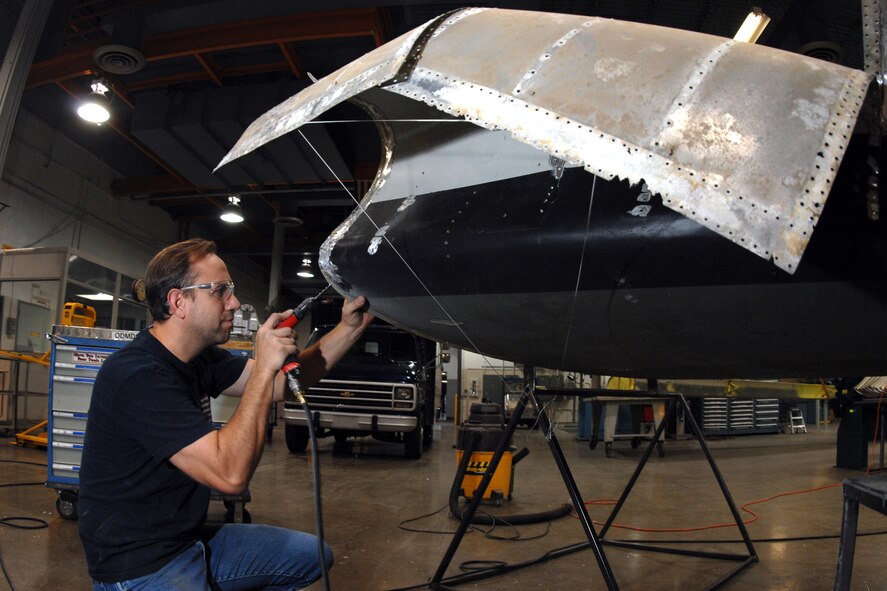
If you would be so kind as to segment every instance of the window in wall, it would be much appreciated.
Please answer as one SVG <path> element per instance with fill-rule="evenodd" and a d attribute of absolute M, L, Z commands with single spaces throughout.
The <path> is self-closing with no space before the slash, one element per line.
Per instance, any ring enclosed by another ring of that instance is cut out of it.
<path fill-rule="evenodd" d="M 0 310 L 2 310 L 2 322 L 0 322 L 0 349 L 32 353 L 41 353 L 49 349 L 49 341 L 45 339 L 45 334 L 51 332 L 51 326 L 58 314 L 58 301 L 59 280 L 20 280 L 0 282 Z"/>
<path fill-rule="evenodd" d="M 132 331 L 137 331 L 146 327 L 148 315 L 146 308 L 142 305 L 137 305 L 121 301 L 118 306 L 117 329 Z"/>
<path fill-rule="evenodd" d="M 73 281 L 88 287 L 93 287 L 98 291 L 107 294 L 114 294 L 116 285 L 117 273 L 107 268 L 77 256 L 73 256 L 69 259 L 68 274 L 68 280 Z"/>

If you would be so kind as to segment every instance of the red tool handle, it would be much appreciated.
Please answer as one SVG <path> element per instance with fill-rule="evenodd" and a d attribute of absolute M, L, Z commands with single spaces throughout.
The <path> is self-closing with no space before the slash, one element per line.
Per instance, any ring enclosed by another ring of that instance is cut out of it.
<path fill-rule="evenodd" d="M 294 314 L 281 321 L 275 328 L 290 328 L 296 326 L 301 319 L 294 313 Z"/>
<path fill-rule="evenodd" d="M 285 319 L 278 323 L 277 328 L 283 327 L 288 328 L 296 327 L 300 320 L 302 315 L 298 313 L 298 309 L 294 309 L 293 314 Z M 295 370 L 297 373 L 299 366 L 296 355 L 290 355 L 281 369 L 286 373 L 288 373 Z"/>

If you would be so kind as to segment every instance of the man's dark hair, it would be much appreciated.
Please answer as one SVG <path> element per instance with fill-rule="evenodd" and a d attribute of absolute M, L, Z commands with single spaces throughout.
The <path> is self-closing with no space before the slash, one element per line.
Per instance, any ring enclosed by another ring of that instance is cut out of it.
<path fill-rule="evenodd" d="M 168 292 L 172 289 L 179 288 L 192 284 L 195 278 L 191 265 L 208 255 L 216 253 L 216 244 L 212 241 L 201 239 L 191 239 L 170 245 L 155 255 L 148 265 L 145 278 L 146 299 L 151 313 L 154 319 L 160 321 L 165 320 L 170 317 L 167 301 Z"/>

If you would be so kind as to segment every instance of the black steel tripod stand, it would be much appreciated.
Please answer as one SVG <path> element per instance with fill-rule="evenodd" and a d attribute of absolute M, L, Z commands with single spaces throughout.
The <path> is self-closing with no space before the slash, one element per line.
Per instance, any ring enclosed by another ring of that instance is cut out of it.
<path fill-rule="evenodd" d="M 710 590 L 718 589 L 749 565 L 757 561 L 757 554 L 737 508 L 684 397 L 679 394 L 656 394 L 667 400 L 666 415 L 657 428 L 633 473 L 600 533 L 596 531 L 555 434 L 548 416 L 535 394 L 534 379 L 530 378 L 501 438 L 487 469 L 467 509 L 463 512 L 460 524 L 428 587 L 435 590 L 445 590 L 462 583 L 503 574 L 524 566 L 499 567 L 443 578 L 482 500 L 485 492 L 528 403 L 532 403 L 538 411 L 539 426 L 545 436 L 588 541 L 547 552 L 537 563 L 589 548 L 593 551 L 607 590 L 614 591 L 619 589 L 615 575 L 607 560 L 603 546 L 610 545 L 633 549 L 739 562 L 738 566 L 705 589 Z M 604 540 L 605 536 L 625 502 L 662 435 L 666 426 L 680 407 L 710 466 L 742 537 L 747 554 L 695 551 L 634 542 Z M 546 393 L 591 396 L 637 397 L 639 391 L 587 390 L 546 390 Z"/>

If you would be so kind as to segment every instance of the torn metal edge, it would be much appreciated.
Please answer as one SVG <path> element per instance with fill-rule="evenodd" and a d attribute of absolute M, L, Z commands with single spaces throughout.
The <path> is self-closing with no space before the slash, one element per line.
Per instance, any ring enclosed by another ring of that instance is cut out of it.
<path fill-rule="evenodd" d="M 236 143 L 215 168 L 214 172 L 229 162 L 249 153 L 274 139 L 292 131 L 338 104 L 371 88 L 382 85 L 396 76 L 401 67 L 409 58 L 416 42 L 435 19 L 376 49 L 319 80 L 312 85 L 269 110 L 251 123 Z M 387 59 L 385 54 L 392 54 Z"/>
<path fill-rule="evenodd" d="M 535 147 L 605 179 L 620 178 L 637 185 L 643 178 L 653 191 L 661 194 L 666 205 L 764 258 L 769 259 L 785 271 L 793 273 L 809 240 L 843 153 L 871 77 L 863 72 L 851 71 L 839 100 L 841 107 L 833 112 L 820 150 L 826 162 L 812 164 L 813 170 L 803 194 L 822 194 L 817 206 L 808 211 L 810 204 L 799 196 L 794 205 L 794 217 L 799 217 L 803 222 L 772 218 L 751 199 L 743 199 L 723 185 L 723 179 L 678 164 L 654 152 L 553 112 L 541 109 L 514 96 L 419 66 L 408 80 L 387 89 L 492 130 L 507 130 L 516 140 Z"/>

